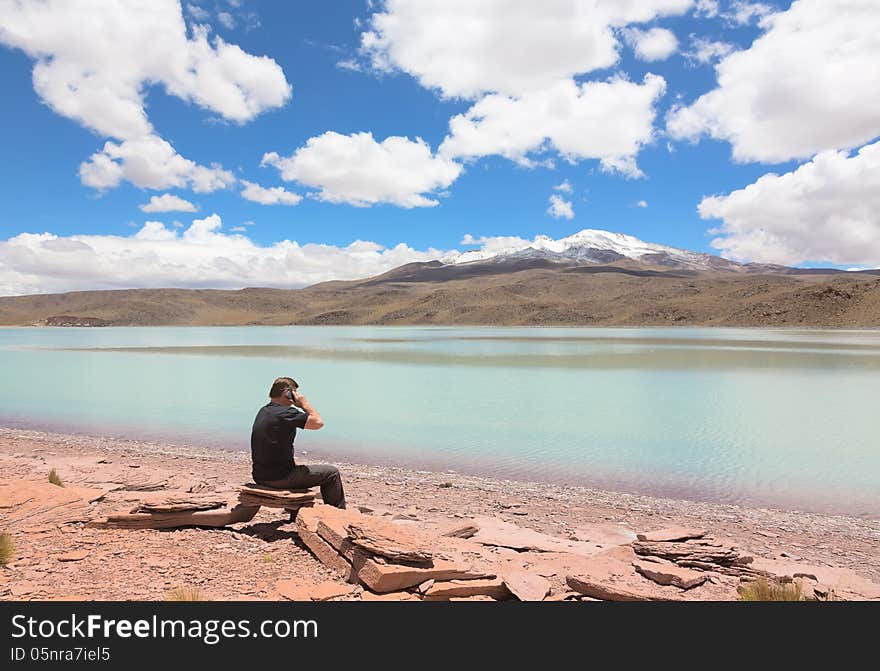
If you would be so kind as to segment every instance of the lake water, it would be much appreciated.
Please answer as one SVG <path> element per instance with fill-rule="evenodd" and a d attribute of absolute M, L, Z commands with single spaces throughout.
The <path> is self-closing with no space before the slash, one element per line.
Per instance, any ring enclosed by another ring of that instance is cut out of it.
<path fill-rule="evenodd" d="M 548 328 L 326 327 L 156 328 L 48 329 L 0 328 L 0 424 L 247 449 L 251 422 L 274 376 L 292 375 L 326 420 L 325 430 L 300 434 L 296 446 L 304 461 L 324 458 L 588 485 L 629 492 L 880 516 L 880 331 L 720 329 L 560 329 Z"/>

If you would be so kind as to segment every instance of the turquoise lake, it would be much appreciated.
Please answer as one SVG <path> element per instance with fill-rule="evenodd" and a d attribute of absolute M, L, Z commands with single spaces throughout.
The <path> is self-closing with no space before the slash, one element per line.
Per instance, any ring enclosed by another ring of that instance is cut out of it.
<path fill-rule="evenodd" d="M 323 431 L 300 433 L 296 448 L 303 461 L 326 459 L 491 475 L 511 479 L 563 482 L 629 492 L 745 504 L 880 516 L 880 331 L 721 329 L 605 329 L 385 327 L 259 327 L 155 328 L 77 329 L 0 328 L 0 423 L 5 425 L 156 440 L 247 450 L 252 419 L 274 377 L 291 374 L 327 421 Z"/>

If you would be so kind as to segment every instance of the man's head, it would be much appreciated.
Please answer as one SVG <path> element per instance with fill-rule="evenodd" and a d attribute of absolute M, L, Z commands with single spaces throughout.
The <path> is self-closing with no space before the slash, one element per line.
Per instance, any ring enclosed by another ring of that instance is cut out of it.
<path fill-rule="evenodd" d="M 291 405 L 294 399 L 288 398 L 287 391 L 293 394 L 298 388 L 297 382 L 290 377 L 280 377 L 275 379 L 269 391 L 269 396 L 272 401 L 284 405 Z"/>

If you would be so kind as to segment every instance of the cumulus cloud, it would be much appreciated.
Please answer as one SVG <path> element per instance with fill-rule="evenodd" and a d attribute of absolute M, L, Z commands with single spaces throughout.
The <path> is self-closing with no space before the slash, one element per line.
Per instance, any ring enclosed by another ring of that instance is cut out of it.
<path fill-rule="evenodd" d="M 79 290 L 147 287 L 197 287 L 238 288 L 249 286 L 299 287 L 332 279 L 353 279 L 375 275 L 410 262 L 436 259 L 444 254 L 443 250 L 432 249 L 418 250 L 402 243 L 388 248 L 374 242 L 358 240 L 342 247 L 284 240 L 265 246 L 256 244 L 244 235 L 223 233 L 220 216 L 213 214 L 203 219 L 196 219 L 182 232 L 156 221 L 147 221 L 133 236 L 89 235 L 59 236 L 48 233 L 23 233 L 0 242 L 0 294 L 9 295 Z"/>
<path fill-rule="evenodd" d="M 699 37 L 692 35 L 689 50 L 683 53 L 684 56 L 689 62 L 703 65 L 709 64 L 726 56 L 733 52 L 734 48 L 732 44 L 720 41 L 714 41 L 705 37 Z"/>
<path fill-rule="evenodd" d="M 164 141 L 156 133 L 145 112 L 144 98 L 147 87 L 160 84 L 166 93 L 199 106 L 233 122 L 246 123 L 264 110 L 283 106 L 292 92 L 280 66 L 269 57 L 252 55 L 216 36 L 211 40 L 206 26 L 194 25 L 189 35 L 178 0 L 121 0 L 110 3 L 72 3 L 65 0 L 48 0 L 41 2 L 0 2 L 0 44 L 20 49 L 34 59 L 33 84 L 40 99 L 58 114 L 76 121 L 101 136 L 119 141 L 114 152 L 107 149 L 92 157 L 91 166 L 80 172 L 87 184 L 108 188 L 142 169 L 128 167 L 127 143 L 151 143 L 154 149 Z M 173 173 L 153 181 L 164 185 L 191 181 L 206 186 L 206 176 L 184 178 L 180 173 L 180 164 L 189 160 L 179 156 L 162 162 Z"/>
<path fill-rule="evenodd" d="M 227 187 L 235 182 L 234 175 L 217 164 L 208 167 L 200 165 L 178 154 L 169 142 L 156 135 L 148 135 L 118 143 L 108 140 L 102 149 L 80 165 L 79 175 L 83 184 L 101 190 L 116 187 L 125 179 L 138 187 L 148 189 L 189 188 L 198 193 L 210 192 Z"/>
<path fill-rule="evenodd" d="M 648 207 L 648 203 L 644 200 L 640 200 L 634 205 L 639 208 L 646 208 Z"/>
<path fill-rule="evenodd" d="M 548 0 L 544 2 L 510 2 L 506 0 L 388 0 L 371 17 L 362 36 L 361 50 L 371 61 L 372 67 L 381 70 L 397 69 L 409 73 L 425 87 L 438 90 L 445 97 L 476 98 L 487 92 L 518 96 L 551 86 L 559 80 L 613 66 L 619 59 L 619 41 L 613 29 L 633 23 L 644 23 L 660 16 L 683 14 L 692 6 L 694 0 Z"/>
<path fill-rule="evenodd" d="M 795 0 L 787 11 L 771 14 L 761 19 L 760 25 L 765 31 L 749 48 L 729 54 L 716 67 L 718 86 L 689 105 L 673 110 L 667 121 L 668 132 L 675 138 L 697 139 L 704 134 L 731 142 L 734 160 L 772 163 L 808 158 L 819 151 L 857 147 L 880 136 L 880 49 L 880 13 L 875 0 Z"/>
<path fill-rule="evenodd" d="M 261 164 L 277 167 L 283 180 L 294 181 L 320 190 L 311 195 L 320 200 L 364 207 L 382 203 L 388 203 L 407 208 L 436 206 L 439 201 L 428 196 L 451 185 L 461 173 L 462 166 L 449 158 L 435 155 L 424 140 L 393 136 L 378 143 L 370 133 L 356 133 L 345 135 L 330 131 L 312 138 L 287 158 L 273 151 L 264 155 Z"/>
<path fill-rule="evenodd" d="M 292 192 L 288 191 L 282 187 L 271 187 L 267 188 L 255 183 L 244 180 L 241 180 L 245 188 L 242 191 L 241 196 L 247 200 L 266 205 L 273 205 L 277 204 L 290 205 L 296 205 L 302 200 L 302 196 Z"/>
<path fill-rule="evenodd" d="M 159 196 L 152 196 L 149 202 L 138 206 L 140 210 L 147 213 L 168 212 L 174 211 L 187 212 L 195 212 L 197 208 L 193 203 L 177 196 L 172 194 L 163 194 Z"/>
<path fill-rule="evenodd" d="M 561 192 L 571 194 L 573 189 L 569 181 L 566 178 L 563 182 L 553 187 L 553 189 Z"/>
<path fill-rule="evenodd" d="M 704 198 L 698 208 L 701 218 L 721 220 L 720 236 L 711 243 L 726 256 L 734 259 L 792 265 L 809 261 L 848 265 L 878 266 L 880 260 L 880 141 L 862 148 L 854 156 L 844 151 L 825 151 L 795 170 L 781 175 L 768 173 L 749 186 L 729 194 Z"/>
<path fill-rule="evenodd" d="M 718 0 L 696 0 L 694 8 L 694 14 L 699 17 L 712 18 L 718 16 L 720 9 Z"/>
<path fill-rule="evenodd" d="M 621 31 L 628 45 L 632 47 L 637 58 L 643 61 L 650 62 L 664 60 L 677 51 L 678 47 L 678 41 L 673 32 L 667 29 L 657 27 L 647 30 L 641 30 L 637 28 L 628 28 Z"/>
<path fill-rule="evenodd" d="M 635 158 L 641 147 L 652 140 L 655 103 L 665 90 L 664 78 L 648 73 L 640 85 L 622 78 L 578 84 L 572 79 L 560 81 L 553 87 L 517 98 L 497 94 L 486 96 L 463 114 L 453 117 L 449 122 L 450 134 L 443 142 L 438 153 L 449 158 L 473 158 L 489 155 L 500 155 L 526 165 L 532 165 L 532 155 L 554 149 L 570 162 L 586 159 L 598 159 L 605 171 L 624 173 L 629 176 L 641 176 Z"/>
<path fill-rule="evenodd" d="M 758 21 L 774 12 L 774 8 L 764 3 L 745 0 L 734 0 L 729 10 L 721 15 L 726 19 L 738 25 L 747 25 L 754 21 Z"/>
<path fill-rule="evenodd" d="M 557 194 L 551 194 L 549 198 L 549 206 L 546 213 L 552 217 L 558 219 L 565 219 L 569 220 L 573 219 L 575 215 L 571 201 L 566 200 L 561 196 Z"/>

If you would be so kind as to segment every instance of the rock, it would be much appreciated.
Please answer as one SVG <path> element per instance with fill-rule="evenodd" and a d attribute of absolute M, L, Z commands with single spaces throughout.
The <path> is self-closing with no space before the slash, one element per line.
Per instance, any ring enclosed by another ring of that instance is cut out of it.
<path fill-rule="evenodd" d="M 420 601 L 419 597 L 409 592 L 394 592 L 383 594 L 375 594 L 365 590 L 361 595 L 361 600 L 366 601 Z"/>
<path fill-rule="evenodd" d="M 482 596 L 489 597 L 495 600 L 501 600 L 510 598 L 511 594 L 503 580 L 497 578 L 493 579 L 453 580 L 436 582 L 424 595 L 424 600 L 429 601 L 447 600 L 455 598 Z"/>
<path fill-rule="evenodd" d="M 268 488 L 249 483 L 241 487 L 239 491 L 239 502 L 246 505 L 255 505 L 278 508 L 296 508 L 302 505 L 313 503 L 317 495 L 312 490 L 292 490 Z"/>
<path fill-rule="evenodd" d="M 432 579 L 418 585 L 417 590 L 420 594 L 424 594 L 434 585 L 435 581 Z"/>
<path fill-rule="evenodd" d="M 575 540 L 587 542 L 591 542 L 604 545 L 626 545 L 637 539 L 636 533 L 630 529 L 620 525 L 614 524 L 581 524 L 576 527 L 574 532 Z"/>
<path fill-rule="evenodd" d="M 477 523 L 479 527 L 478 532 L 472 536 L 472 540 L 485 545 L 511 548 L 518 551 L 557 552 L 563 552 L 588 556 L 598 553 L 603 549 L 595 544 L 568 540 L 541 533 L 493 518 L 479 518 Z"/>
<path fill-rule="evenodd" d="M 647 532 L 637 534 L 637 540 L 644 542 L 667 542 L 686 541 L 690 539 L 699 539 L 706 536 L 707 531 L 676 527 L 669 527 L 663 529 Z"/>
<path fill-rule="evenodd" d="M 368 525 L 351 523 L 347 528 L 353 545 L 373 555 L 378 555 L 397 562 L 406 562 L 423 563 L 428 562 L 432 559 L 433 555 L 424 542 L 418 535 L 396 529 L 384 528 L 377 528 L 375 524 Z"/>
<path fill-rule="evenodd" d="M 515 597 L 521 601 L 542 601 L 550 594 L 551 588 L 550 582 L 545 578 L 537 574 L 524 571 L 504 571 L 501 576 L 505 584 L 509 590 Z"/>
<path fill-rule="evenodd" d="M 222 511 L 204 511 L 150 514 L 151 513 L 133 513 L 109 515 L 105 518 L 91 520 L 86 526 L 90 528 L 164 529 L 194 526 L 199 527 L 223 527 L 231 524 L 250 521 L 259 510 L 259 506 L 250 506 L 239 504 L 230 510 Z"/>
<path fill-rule="evenodd" d="M 317 584 L 304 582 L 298 579 L 285 579 L 276 581 L 275 589 L 283 598 L 294 601 L 325 601 L 351 594 L 354 588 L 350 585 L 341 584 L 331 581 L 325 581 Z"/>
<path fill-rule="evenodd" d="M 296 530 L 302 542 L 322 564 L 333 570 L 341 577 L 346 580 L 351 579 L 351 564 L 333 547 L 317 534 L 317 520 L 302 511 L 298 516 L 296 522 Z"/>
<path fill-rule="evenodd" d="M 359 550 L 354 553 L 352 565 L 354 577 L 375 593 L 384 593 L 398 591 L 416 586 L 428 580 L 443 581 L 458 579 L 470 580 L 496 577 L 489 573 L 472 570 L 449 560 L 433 559 L 430 567 L 417 567 L 377 562 L 364 552 Z"/>
<path fill-rule="evenodd" d="M 653 560 L 651 561 L 634 561 L 633 566 L 639 574 L 661 585 L 671 585 L 686 590 L 703 584 L 709 578 L 706 573 L 678 566 L 674 563 L 663 560 Z"/>
<path fill-rule="evenodd" d="M 622 601 L 681 600 L 681 590 L 671 587 L 662 587 L 638 574 L 632 564 L 637 558 L 629 546 L 618 546 L 599 554 L 584 561 L 578 574 L 571 574 L 566 577 L 566 583 L 573 590 L 583 595 L 600 600 Z"/>
<path fill-rule="evenodd" d="M 445 531 L 441 532 L 441 536 L 446 537 L 470 538 L 476 534 L 479 530 L 479 527 L 473 524 L 457 524 Z"/>
<path fill-rule="evenodd" d="M 69 552 L 65 553 L 56 556 L 56 559 L 61 562 L 72 562 L 81 561 L 87 558 L 90 554 L 90 552 L 86 550 L 76 550 Z"/>
<path fill-rule="evenodd" d="M 132 513 L 149 513 L 153 514 L 160 513 L 189 512 L 218 509 L 226 506 L 228 502 L 224 499 L 206 499 L 179 497 L 170 497 L 162 499 L 141 502 L 130 511 Z"/>
<path fill-rule="evenodd" d="M 633 545 L 633 549 L 637 555 L 648 555 L 663 558 L 687 566 L 691 565 L 702 568 L 706 566 L 716 565 L 724 567 L 743 566 L 751 562 L 753 557 L 742 554 L 734 547 L 709 537 L 705 538 L 681 542 L 661 541 L 656 542 L 644 541 L 636 541 Z"/>

